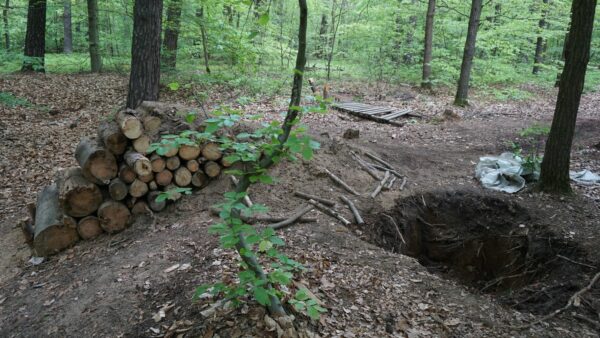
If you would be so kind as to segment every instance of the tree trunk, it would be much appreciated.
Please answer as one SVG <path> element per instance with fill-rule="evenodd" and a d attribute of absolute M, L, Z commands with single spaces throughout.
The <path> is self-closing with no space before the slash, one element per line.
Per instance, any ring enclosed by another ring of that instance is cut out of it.
<path fill-rule="evenodd" d="M 173 70 L 176 68 L 176 63 L 178 44 L 178 38 L 180 29 L 181 7 L 181 0 L 171 0 L 167 9 L 167 20 L 165 24 L 165 28 L 163 44 L 163 52 L 162 56 L 163 58 L 162 62 L 165 68 Z"/>
<path fill-rule="evenodd" d="M 546 26 L 546 18 L 548 10 L 547 6 L 549 0 L 543 0 L 543 5 L 541 17 L 539 21 L 538 26 L 541 34 L 537 37 L 536 44 L 534 60 L 534 64 L 532 72 L 535 75 L 539 74 L 540 66 L 543 62 L 544 44 L 545 44 L 543 36 L 541 35 Z"/>
<path fill-rule="evenodd" d="M 162 0 L 135 0 L 134 9 L 134 29 L 132 41 L 132 56 L 127 105 L 128 108 L 135 109 L 143 101 L 158 101 L 159 97 L 160 71 L 160 58 L 162 11 Z"/>
<path fill-rule="evenodd" d="M 332 4 L 331 23 L 331 36 L 330 49 L 327 58 L 327 66 L 326 64 L 327 72 L 327 80 L 330 80 L 331 68 L 332 61 L 335 48 L 335 44 L 339 25 L 341 21 L 342 7 L 340 4 L 339 8 L 339 12 L 337 16 L 337 22 L 336 19 L 336 10 L 337 0 L 333 0 Z"/>
<path fill-rule="evenodd" d="M 414 39 L 414 34 L 417 27 L 417 16 L 412 14 L 409 18 L 409 25 L 408 30 L 406 36 L 406 41 L 405 46 L 410 50 L 404 54 L 403 59 L 404 63 L 407 64 L 411 64 L 413 63 L 412 46 Z M 413 5 L 415 4 L 415 0 L 412 0 L 411 3 Z"/>
<path fill-rule="evenodd" d="M 164 187 L 168 186 L 172 183 L 173 175 L 171 171 L 166 169 L 155 175 L 155 180 L 157 184 L 158 185 Z"/>
<path fill-rule="evenodd" d="M 6 51 L 10 50 L 10 36 L 9 29 L 8 12 L 10 5 L 10 0 L 5 0 L 5 5 L 3 10 L 3 14 L 4 34 L 4 43 Z"/>
<path fill-rule="evenodd" d="M 455 99 L 454 104 L 458 106 L 464 106 L 468 105 L 468 92 L 470 79 L 470 75 L 475 51 L 476 41 L 479 23 L 482 10 L 482 0 L 472 0 L 467 36 L 462 60 L 461 69 L 456 96 Z"/>
<path fill-rule="evenodd" d="M 436 0 L 429 0 L 428 5 L 425 28 L 424 54 L 423 61 L 423 69 L 421 86 L 422 88 L 431 89 L 432 85 L 430 80 L 431 74 L 432 51 L 433 45 L 433 36 L 434 18 L 435 12 Z"/>
<path fill-rule="evenodd" d="M 132 197 L 139 198 L 145 195 L 149 190 L 147 183 L 140 181 L 142 180 L 136 179 L 129 187 L 129 193 Z"/>
<path fill-rule="evenodd" d="M 77 229 L 69 226 L 65 225 L 62 208 L 60 208 L 58 188 L 55 184 L 45 187 L 38 195 L 34 231 L 34 248 L 36 256 L 47 256 L 58 252 L 71 246 L 79 240 Z"/>
<path fill-rule="evenodd" d="M 71 54 L 73 50 L 72 39 L 72 31 L 71 8 L 71 0 L 64 0 L 63 23 L 64 36 L 63 43 L 63 52 L 66 54 Z"/>
<path fill-rule="evenodd" d="M 559 90 L 554 116 L 550 133 L 546 144 L 544 157 L 541 167 L 541 173 L 539 187 L 542 191 L 553 193 L 571 193 L 569 178 L 570 154 L 579 106 L 581 96 L 584 86 L 586 70 L 590 55 L 590 48 L 597 0 L 574 0 L 572 4 L 571 27 L 565 50 L 565 63 L 560 81 Z"/>
<path fill-rule="evenodd" d="M 46 24 L 46 0 L 29 0 L 27 20 L 27 28 L 25 41 L 24 56 L 22 71 L 27 72 L 27 71 L 46 72 L 44 67 Z"/>
<path fill-rule="evenodd" d="M 204 7 L 202 7 L 198 9 L 196 14 L 199 19 L 199 23 L 201 32 L 202 43 L 203 47 L 203 53 L 205 65 L 206 73 L 210 74 L 209 62 L 209 58 L 207 38 L 204 15 Z"/>
<path fill-rule="evenodd" d="M 90 55 L 91 65 L 91 71 L 95 73 L 100 72 L 102 67 L 102 64 L 100 52 L 99 38 L 98 19 L 98 5 L 97 0 L 87 0 L 88 18 L 89 51 Z"/>
<path fill-rule="evenodd" d="M 326 55 L 328 54 L 326 53 L 327 47 L 327 39 L 328 21 L 327 16 L 326 14 L 322 14 L 322 15 L 319 34 L 319 43 L 320 45 L 317 52 L 317 56 L 318 58 L 322 58 Z"/>

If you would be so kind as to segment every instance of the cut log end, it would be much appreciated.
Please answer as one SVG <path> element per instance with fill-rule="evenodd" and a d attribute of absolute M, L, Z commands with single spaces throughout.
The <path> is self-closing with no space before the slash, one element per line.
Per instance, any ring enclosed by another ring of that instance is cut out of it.
<path fill-rule="evenodd" d="M 82 239 L 87 240 L 93 239 L 100 235 L 104 232 L 101 226 L 100 227 L 100 222 L 98 218 L 94 216 L 89 216 L 80 220 L 77 226 L 77 230 Z"/>
<path fill-rule="evenodd" d="M 181 159 L 189 161 L 189 160 L 193 160 L 197 159 L 200 155 L 201 151 L 200 147 L 196 145 L 182 145 L 179 149 L 178 153 L 181 158 Z"/>
<path fill-rule="evenodd" d="M 212 161 L 216 161 L 220 159 L 222 157 L 222 153 L 218 144 L 214 143 L 207 143 L 202 149 L 202 156 L 208 160 Z"/>
<path fill-rule="evenodd" d="M 123 203 L 115 201 L 110 200 L 103 203 L 100 207 L 98 211 L 98 216 L 102 229 L 108 233 L 115 233 L 124 230 L 129 223 L 131 214 L 129 210 Z"/>

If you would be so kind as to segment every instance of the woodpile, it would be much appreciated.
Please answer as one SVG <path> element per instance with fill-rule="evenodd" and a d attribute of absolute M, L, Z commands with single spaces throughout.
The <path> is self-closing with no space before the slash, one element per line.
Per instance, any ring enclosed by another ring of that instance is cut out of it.
<path fill-rule="evenodd" d="M 60 171 L 51 185 L 44 187 L 38 195 L 36 207 L 30 207 L 30 217 L 21 222 L 26 239 L 33 247 L 35 256 L 46 256 L 54 254 L 71 246 L 81 239 L 86 240 L 93 239 L 104 233 L 116 233 L 125 229 L 136 215 L 151 212 L 160 212 L 166 208 L 168 201 L 157 201 L 157 197 L 162 193 L 179 187 L 204 188 L 213 179 L 219 177 L 223 166 L 229 166 L 223 161 L 220 146 L 214 143 L 187 145 L 171 149 L 163 156 L 147 152 L 151 144 L 160 141 L 161 135 L 178 133 L 184 130 L 201 128 L 199 124 L 190 125 L 176 114 L 177 108 L 156 102 L 144 102 L 136 111 L 128 109 L 117 113 L 112 121 L 105 121 L 99 126 L 97 137 L 83 137 L 75 150 L 75 157 L 79 166 Z M 171 195 L 171 200 L 176 200 L 182 196 L 178 193 Z"/>

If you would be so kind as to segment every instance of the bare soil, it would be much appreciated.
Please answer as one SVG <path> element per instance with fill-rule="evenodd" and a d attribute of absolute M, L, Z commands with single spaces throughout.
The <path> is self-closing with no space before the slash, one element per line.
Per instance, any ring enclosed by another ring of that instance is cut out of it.
<path fill-rule="evenodd" d="M 472 106 L 461 111 L 449 106 L 452 94 L 443 89 L 434 94 L 409 87 L 378 84 L 366 90 L 363 84 L 333 84 L 340 97 L 354 97 L 368 103 L 412 108 L 425 118 L 411 120 L 402 128 L 361 120 L 332 110 L 326 115 L 309 115 L 303 120 L 323 146 L 311 162 L 283 163 L 271 171 L 279 179 L 276 185 L 251 187 L 253 201 L 267 205 L 273 215 L 288 215 L 305 203 L 291 195 L 296 189 L 335 200 L 346 192 L 333 184 L 321 169 L 327 168 L 363 194 L 353 198 L 368 224 L 347 228 L 325 215 L 312 211 L 318 222 L 295 225 L 280 232 L 287 244 L 284 251 L 307 268 L 298 279 L 325 303 L 328 312 L 316 323 L 296 312 L 296 325 L 305 336 L 338 337 L 559 337 L 598 337 L 600 290 L 598 284 L 583 296 L 581 305 L 525 330 L 515 329 L 563 306 L 571 295 L 585 286 L 600 269 L 600 222 L 600 187 L 575 186 L 575 196 L 556 198 L 528 189 L 512 196 L 483 190 L 472 176 L 479 157 L 510 150 L 510 142 L 519 140 L 519 131 L 535 122 L 550 123 L 556 92 L 529 87 L 535 98 L 525 101 L 497 102 L 475 93 Z M 15 75 L 0 79 L 0 89 L 32 102 L 30 107 L 0 107 L 0 251 L 0 337 L 179 337 L 276 337 L 264 321 L 264 310 L 253 302 L 206 318 L 199 313 L 215 300 L 190 301 L 196 285 L 234 277 L 238 268 L 235 254 L 218 248 L 218 240 L 207 232 L 214 219 L 208 210 L 230 186 L 227 180 L 217 181 L 152 218 L 141 218 L 124 232 L 81 243 L 39 265 L 28 264 L 30 254 L 16 223 L 42 186 L 49 183 L 57 169 L 76 164 L 72 154 L 80 137 L 94 134 L 98 122 L 116 112 L 126 95 L 126 78 L 113 75 Z M 592 92 L 583 98 L 572 155 L 572 169 L 600 172 L 600 118 L 597 111 L 600 95 Z M 352 160 L 350 150 L 376 152 L 409 179 L 402 191 L 399 183 L 374 199 L 367 197 L 377 183 Z M 286 96 L 265 98 L 239 108 L 250 113 L 264 113 L 267 120 L 277 118 L 286 105 Z M 227 89 L 211 89 L 206 109 L 223 102 L 234 105 L 237 92 L 226 93 Z M 188 89 L 176 92 L 164 91 L 161 99 L 194 105 Z M 350 127 L 360 130 L 360 138 L 348 140 L 340 136 Z M 451 108 L 459 118 L 444 118 L 443 111 Z M 394 224 L 384 214 L 392 217 L 407 243 L 402 242 Z M 352 215 L 340 204 L 339 211 L 350 219 Z M 156 316 L 162 308 L 166 317 Z"/>

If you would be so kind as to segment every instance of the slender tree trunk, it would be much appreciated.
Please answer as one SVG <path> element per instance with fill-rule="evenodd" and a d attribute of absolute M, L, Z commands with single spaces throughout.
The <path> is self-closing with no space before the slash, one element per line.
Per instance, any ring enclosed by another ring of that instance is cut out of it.
<path fill-rule="evenodd" d="M 10 0 L 5 0 L 5 5 L 3 10 L 3 14 L 4 34 L 4 43 L 6 51 L 10 50 L 10 36 L 9 29 L 8 12 L 10 5 Z"/>
<path fill-rule="evenodd" d="M 431 89 L 432 85 L 430 80 L 431 74 L 432 51 L 433 45 L 433 35 L 434 19 L 436 3 L 436 0 L 429 0 L 428 5 L 425 27 L 424 51 L 423 64 L 423 69 L 421 86 L 422 88 Z"/>
<path fill-rule="evenodd" d="M 132 56 L 127 105 L 128 108 L 134 109 L 143 101 L 158 101 L 159 97 L 160 71 L 160 57 L 162 12 L 163 4 L 162 0 L 135 0 L 134 9 L 134 22 L 132 44 Z"/>
<path fill-rule="evenodd" d="M 45 70 L 44 66 L 46 25 L 46 0 L 29 0 L 28 7 L 27 27 L 24 52 L 24 59 L 22 69 L 22 71 L 29 71 L 44 72 Z"/>
<path fill-rule="evenodd" d="M 479 23 L 482 10 L 482 0 L 472 0 L 467 36 L 465 44 L 463 57 L 461 67 L 461 71 L 458 83 L 456 96 L 455 99 L 454 104 L 458 106 L 464 106 L 468 105 L 468 92 L 472 65 L 475 52 L 476 41 Z"/>
<path fill-rule="evenodd" d="M 100 72 L 102 67 L 102 63 L 100 51 L 99 40 L 98 17 L 98 5 L 97 0 L 87 0 L 88 18 L 89 51 L 90 55 L 91 65 L 91 72 Z"/>
<path fill-rule="evenodd" d="M 322 14 L 322 15 L 319 34 L 319 43 L 320 45 L 317 52 L 317 57 L 319 58 L 323 58 L 327 53 L 326 54 L 327 44 L 327 39 L 328 21 L 327 16 L 326 14 Z"/>
<path fill-rule="evenodd" d="M 205 24 L 204 7 L 200 7 L 197 12 L 197 15 L 199 19 L 203 49 L 203 53 L 205 64 L 205 68 L 207 73 L 210 74 L 209 61 L 209 56 L 206 29 Z"/>
<path fill-rule="evenodd" d="M 566 53 L 567 45 L 571 28 L 571 23 L 570 23 L 564 38 L 563 45 L 562 53 L 561 54 L 561 58 L 564 62 L 566 59 Z M 555 82 L 554 87 L 558 88 L 560 84 L 561 78 L 561 74 L 560 70 L 557 74 Z"/>
<path fill-rule="evenodd" d="M 73 50 L 72 37 L 72 32 L 71 9 L 71 0 L 64 0 L 63 23 L 64 34 L 63 45 L 63 52 L 66 54 L 71 54 Z"/>
<path fill-rule="evenodd" d="M 412 46 L 414 39 L 414 34 L 416 29 L 417 23 L 417 15 L 410 15 L 408 23 L 408 30 L 406 36 L 406 41 L 405 45 L 408 50 L 403 56 L 403 60 L 404 64 L 412 64 L 413 62 Z M 412 0 L 410 4 L 414 5 L 416 1 Z"/>
<path fill-rule="evenodd" d="M 176 64 L 178 44 L 178 38 L 180 29 L 181 7 L 181 0 L 171 0 L 167 10 L 167 20 L 165 23 L 165 31 L 164 33 L 162 61 L 164 67 L 173 70 L 176 68 Z"/>
<path fill-rule="evenodd" d="M 586 70 L 590 55 L 590 48 L 597 0 L 572 0 L 571 27 L 565 49 L 565 63 L 560 81 L 558 97 L 551 129 L 545 148 L 545 153 L 541 167 L 541 173 L 539 187 L 542 191 L 553 193 L 571 193 L 569 177 L 570 155 L 573 138 L 580 101 L 584 86 Z"/>
<path fill-rule="evenodd" d="M 337 0 L 333 0 L 332 5 L 331 33 L 331 37 L 330 48 L 327 59 L 327 80 L 330 80 L 331 66 L 335 49 L 335 45 L 337 36 L 338 29 L 341 21 L 342 9 L 343 7 L 341 3 L 339 6 L 339 11 L 336 19 L 336 14 Z"/>
<path fill-rule="evenodd" d="M 538 25 L 541 34 L 537 37 L 536 44 L 534 60 L 534 64 L 532 72 L 535 76 L 539 73 L 540 67 L 544 60 L 543 59 L 545 40 L 542 35 L 543 31 L 546 26 L 546 18 L 548 9 L 547 6 L 549 0 L 542 0 L 543 4 L 542 13 Z"/>

